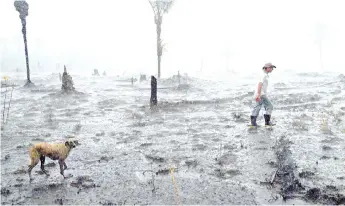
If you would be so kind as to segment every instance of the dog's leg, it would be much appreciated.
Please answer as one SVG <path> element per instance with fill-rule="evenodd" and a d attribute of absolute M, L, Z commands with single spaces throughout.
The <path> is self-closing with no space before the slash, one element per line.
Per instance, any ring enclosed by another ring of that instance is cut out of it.
<path fill-rule="evenodd" d="M 60 174 L 63 175 L 64 179 L 65 178 L 64 173 L 64 169 L 63 168 L 64 164 L 64 160 L 59 160 L 60 170 Z"/>
<path fill-rule="evenodd" d="M 31 181 L 33 179 L 31 175 L 31 172 L 34 167 L 39 163 L 39 159 L 37 158 L 31 157 L 31 164 L 27 167 L 29 167 L 28 172 L 30 180 Z"/>
<path fill-rule="evenodd" d="M 68 169 L 67 168 L 67 166 L 65 162 L 64 163 L 64 170 Z"/>
<path fill-rule="evenodd" d="M 44 155 L 40 155 L 41 167 L 42 172 L 48 176 L 49 176 L 49 175 L 45 169 L 44 168 L 45 160 L 45 156 Z"/>

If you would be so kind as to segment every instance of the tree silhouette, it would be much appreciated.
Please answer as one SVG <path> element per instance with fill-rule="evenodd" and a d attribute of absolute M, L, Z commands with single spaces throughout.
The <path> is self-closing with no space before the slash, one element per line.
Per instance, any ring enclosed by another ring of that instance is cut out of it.
<path fill-rule="evenodd" d="M 156 25 L 157 39 L 157 47 L 158 67 L 158 78 L 160 78 L 161 74 L 161 60 L 162 52 L 164 45 L 162 45 L 161 34 L 161 27 L 164 13 L 168 13 L 168 12 L 171 7 L 173 3 L 173 0 L 149 0 L 149 2 L 154 12 L 154 21 Z"/>
<path fill-rule="evenodd" d="M 29 61 L 27 45 L 26 30 L 26 18 L 28 15 L 28 11 L 29 7 L 28 3 L 24 0 L 15 0 L 14 3 L 14 5 L 16 9 L 19 13 L 20 14 L 19 16 L 21 20 L 22 26 L 22 32 L 24 41 L 25 51 L 26 62 L 27 74 L 27 81 L 26 85 L 32 84 L 32 83 L 30 79 L 30 74 Z"/>

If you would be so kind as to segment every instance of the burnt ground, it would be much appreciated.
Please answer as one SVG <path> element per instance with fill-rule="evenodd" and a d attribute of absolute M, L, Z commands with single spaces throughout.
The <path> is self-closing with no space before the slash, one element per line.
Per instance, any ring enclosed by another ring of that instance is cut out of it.
<path fill-rule="evenodd" d="M 289 199 L 300 199 L 310 203 L 316 204 L 337 205 L 345 204 L 344 190 L 336 187 L 332 185 L 324 185 L 320 187 L 315 186 L 311 187 L 307 185 L 303 184 L 303 179 L 311 179 L 317 174 L 317 169 L 314 172 L 310 171 L 297 172 L 297 165 L 291 156 L 290 145 L 294 143 L 290 141 L 284 136 L 281 136 L 278 141 L 277 145 L 275 146 L 275 150 L 277 158 L 277 168 L 276 173 L 273 174 L 270 183 L 276 187 L 283 199 L 285 201 Z M 319 161 L 315 162 L 317 168 L 317 166 Z"/>
<path fill-rule="evenodd" d="M 221 83 L 211 86 L 209 81 L 193 80 L 190 87 L 178 90 L 170 81 L 158 83 L 166 88 L 159 91 L 159 107 L 151 111 L 148 105 L 149 95 L 146 82 L 132 86 L 108 77 L 91 78 L 75 77 L 78 93 L 66 95 L 59 92 L 59 81 L 48 77 L 35 79 L 38 88 L 29 89 L 19 88 L 14 91 L 10 119 L 1 131 L 1 204 L 8 204 L 344 204 L 345 178 L 344 171 L 345 127 L 344 92 L 345 86 L 342 82 L 335 84 L 325 84 L 325 80 L 295 82 L 300 88 L 292 87 L 288 84 L 280 84 L 272 98 L 276 106 L 273 119 L 277 124 L 272 130 L 261 127 L 256 130 L 248 130 L 248 110 L 252 95 L 246 85 L 229 86 Z M 78 138 L 81 145 L 74 149 L 66 161 L 68 168 L 64 173 L 69 177 L 64 180 L 60 174 L 57 162 L 46 159 L 46 167 L 51 176 L 42 174 L 38 166 L 33 169 L 34 180 L 30 183 L 26 170 L 29 163 L 28 150 L 30 145 L 41 141 L 56 142 L 63 142 L 70 134 Z M 263 124 L 261 116 L 258 123 Z"/>

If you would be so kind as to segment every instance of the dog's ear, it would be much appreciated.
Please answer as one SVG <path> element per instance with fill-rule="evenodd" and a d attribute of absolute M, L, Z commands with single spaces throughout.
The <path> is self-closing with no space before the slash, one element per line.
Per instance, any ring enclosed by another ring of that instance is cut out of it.
<path fill-rule="evenodd" d="M 69 141 L 66 141 L 65 144 L 66 147 L 69 147 L 70 144 Z"/>

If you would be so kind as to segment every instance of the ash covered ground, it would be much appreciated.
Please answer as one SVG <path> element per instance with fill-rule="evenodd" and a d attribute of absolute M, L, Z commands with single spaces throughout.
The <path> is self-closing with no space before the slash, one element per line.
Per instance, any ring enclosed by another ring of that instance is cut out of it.
<path fill-rule="evenodd" d="M 272 117 L 277 125 L 271 130 L 261 127 L 256 130 L 248 129 L 250 106 L 252 102 L 256 76 L 235 76 L 229 81 L 217 81 L 189 77 L 186 87 L 179 87 L 175 78 L 162 79 L 158 81 L 158 107 L 154 111 L 149 108 L 150 92 L 150 81 L 130 83 L 122 77 L 72 75 L 77 92 L 70 94 L 62 94 L 58 74 L 33 75 L 32 79 L 37 87 L 23 88 L 25 75 L 9 75 L 19 86 L 14 88 L 8 123 L 2 124 L 1 139 L 1 204 L 8 204 L 345 204 L 345 75 L 333 73 L 290 73 L 268 86 L 271 90 L 270 98 L 275 107 Z M 30 184 L 27 172 L 29 161 L 29 145 L 40 142 L 63 142 L 70 135 L 76 136 L 81 144 L 71 152 L 66 161 L 68 168 L 65 172 L 68 178 L 64 179 L 59 173 L 58 163 L 46 158 L 46 167 L 51 176 L 43 175 L 38 164 L 32 171 L 34 179 Z M 258 123 L 264 125 L 261 113 Z"/>

